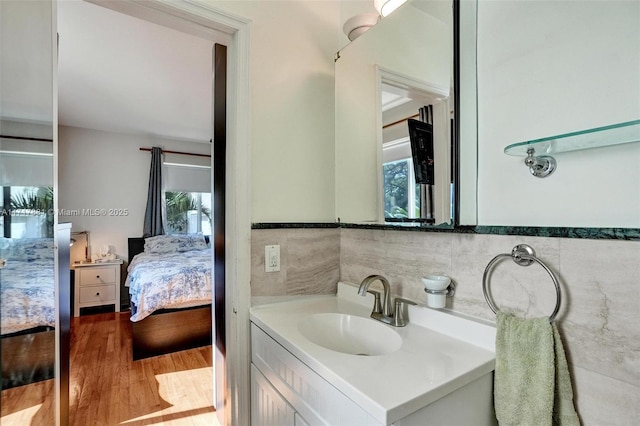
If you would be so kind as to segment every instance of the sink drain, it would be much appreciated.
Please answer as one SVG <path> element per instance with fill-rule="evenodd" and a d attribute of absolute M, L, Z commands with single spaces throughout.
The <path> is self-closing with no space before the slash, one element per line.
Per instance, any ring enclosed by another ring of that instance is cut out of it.
<path fill-rule="evenodd" d="M 361 356 L 370 356 L 369 354 L 365 353 L 357 353 L 354 355 Z"/>

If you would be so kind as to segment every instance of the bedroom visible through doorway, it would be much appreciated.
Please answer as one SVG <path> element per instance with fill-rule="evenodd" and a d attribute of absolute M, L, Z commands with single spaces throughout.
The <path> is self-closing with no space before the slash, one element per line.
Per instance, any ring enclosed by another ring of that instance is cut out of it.
<path fill-rule="evenodd" d="M 152 145 L 156 143 L 160 145 L 172 140 L 179 142 L 183 140 L 185 144 L 193 143 L 194 140 L 200 140 L 204 146 L 205 144 L 210 153 L 211 147 L 209 140 L 214 136 L 210 132 L 204 137 L 203 133 L 198 136 L 198 132 L 194 132 L 189 129 L 185 132 L 184 137 L 177 136 L 181 133 L 175 133 L 171 135 L 162 134 L 162 131 L 167 129 L 166 125 L 168 120 L 164 120 L 158 117 L 155 129 L 159 132 L 155 135 L 147 135 L 149 143 L 145 145 Z M 129 92 L 135 95 L 137 90 L 151 83 L 160 75 L 163 70 L 170 68 L 178 68 L 185 65 L 178 60 L 173 59 L 169 56 L 165 56 L 165 63 L 156 65 L 155 70 L 147 73 L 147 80 L 140 81 L 136 84 L 131 81 L 128 82 L 129 86 Z M 118 125 L 121 126 L 112 130 L 106 127 L 95 126 L 97 131 L 107 135 L 116 134 L 124 135 L 121 139 L 120 144 L 113 147 L 113 151 L 123 149 L 123 140 L 130 138 L 134 141 L 142 135 L 142 123 L 144 119 L 142 116 L 135 125 L 140 127 L 137 134 L 135 129 L 130 134 L 126 121 L 121 119 Z M 135 228 L 135 232 L 129 229 L 129 225 L 121 226 L 115 225 L 111 224 L 105 224 L 100 230 L 92 232 L 92 239 L 96 245 L 101 245 L 100 238 L 101 233 L 105 239 L 106 237 L 116 241 L 118 233 L 126 234 L 126 236 L 139 236 L 141 230 Z M 122 62 L 118 56 L 105 59 L 100 59 L 96 56 L 86 56 L 82 59 L 86 62 L 94 61 L 97 65 L 99 63 L 103 67 L 109 67 L 112 69 L 111 76 L 114 77 L 120 72 L 118 69 L 125 69 L 133 66 L 137 66 L 135 56 L 130 56 L 129 59 L 133 59 L 133 63 Z M 132 107 L 135 103 L 122 100 L 122 109 L 126 110 L 129 116 L 136 117 L 141 112 L 146 112 L 151 108 L 157 108 L 161 110 L 167 107 L 168 102 L 159 102 L 154 98 L 155 94 L 148 95 L 138 94 L 136 96 L 146 97 L 150 102 L 151 107 L 137 109 Z M 113 33 L 111 37 L 121 37 L 125 39 L 127 44 L 131 44 L 136 43 L 135 39 L 139 33 L 135 26 L 131 29 L 118 25 L 117 32 Z M 64 2 L 63 7 L 71 3 L 79 3 L 86 7 L 97 8 L 107 13 L 117 13 L 112 10 L 106 9 L 100 6 L 106 5 L 109 7 L 122 7 L 125 2 L 101 2 L 96 5 L 84 2 Z M 216 239 L 215 234 L 216 230 L 215 219 L 216 212 L 220 212 L 224 216 L 224 204 L 220 210 L 216 204 L 210 203 L 211 207 L 212 221 L 214 224 L 211 237 L 212 245 L 215 251 L 220 249 L 220 245 L 216 248 L 215 243 Z M 112 97 L 119 98 L 119 96 L 115 96 L 116 90 L 110 85 L 115 83 L 111 80 L 107 79 L 103 84 L 94 84 L 93 87 L 99 87 L 103 95 L 107 93 Z M 60 108 L 61 125 L 69 128 L 82 126 L 75 124 L 72 120 L 64 121 L 72 115 L 66 113 L 64 108 L 65 103 L 61 101 Z M 117 169 L 120 175 L 127 170 L 127 166 L 130 156 L 121 151 L 120 155 L 123 161 L 119 162 Z M 129 176 L 130 181 L 125 187 L 121 184 L 115 184 L 114 187 L 119 188 L 120 193 L 126 195 L 127 191 L 123 191 L 124 188 L 132 188 L 132 183 L 137 181 L 139 177 Z M 67 37 L 66 39 L 64 32 L 61 32 L 60 51 L 61 59 L 65 52 L 65 38 L 67 43 L 74 42 Z M 82 169 L 82 164 L 69 164 L 69 167 L 61 167 L 61 169 L 65 169 L 69 175 L 75 170 Z M 210 71 L 214 62 L 211 55 L 211 51 L 215 43 L 210 40 L 210 45 L 206 59 L 207 59 Z M 77 145 L 76 143 L 73 148 L 66 149 L 61 149 L 61 155 L 71 152 L 71 155 L 78 154 Z M 93 225 L 93 223 L 84 223 L 78 218 L 72 218 L 72 222 L 80 222 L 80 226 L 82 226 L 83 230 Z M 209 113 L 209 122 L 206 130 L 209 132 L 215 127 L 212 122 L 213 116 L 212 109 Z M 172 104 L 178 116 L 181 109 L 188 109 L 188 108 L 176 102 Z M 127 16 L 127 18 L 137 21 L 137 25 L 141 27 L 149 25 L 151 23 Z M 111 110 L 105 101 L 100 108 L 107 116 Z M 158 36 L 157 40 L 160 44 L 164 43 L 165 45 L 170 44 L 172 38 L 164 39 Z M 186 77 L 182 83 L 174 85 L 176 87 L 181 87 L 188 82 L 189 77 Z M 202 225 L 202 221 L 196 223 L 196 229 L 200 224 L 200 230 L 204 232 L 206 227 Z M 65 78 L 64 73 L 65 69 L 60 68 L 60 75 L 61 82 Z M 95 192 L 101 192 L 101 198 L 104 200 L 109 190 Z M 99 155 L 94 156 L 85 156 L 85 163 L 90 162 L 92 157 L 99 157 Z M 224 258 L 218 255 L 217 265 L 220 265 L 220 259 L 222 259 L 222 269 L 224 266 Z M 209 91 L 209 96 L 208 105 L 214 104 L 213 100 L 211 96 L 211 91 Z M 122 272 L 122 281 L 125 281 L 126 276 L 125 265 Z M 155 49 L 152 44 L 147 44 L 147 50 L 152 51 Z M 220 33 L 223 39 L 228 39 L 228 35 Z M 82 127 L 82 131 L 86 132 L 91 127 Z M 222 298 L 221 302 L 224 307 L 224 292 L 222 292 Z M 102 27 L 99 25 L 92 25 L 95 30 Z M 94 186 L 100 179 L 99 175 L 94 181 Z M 202 216 L 202 210 L 196 212 L 196 216 L 198 215 Z M 141 142 L 134 147 L 137 149 L 143 144 Z M 215 192 L 211 187 L 210 191 L 215 198 Z M 105 51 L 105 45 L 101 44 L 95 44 L 101 46 Z M 63 139 L 64 133 L 61 138 L 61 144 L 65 143 Z M 221 322 L 222 330 L 224 330 L 224 322 Z M 61 163 L 65 162 L 64 158 L 60 158 Z M 222 256 L 224 253 L 224 246 L 222 246 Z M 202 34 L 196 36 L 202 38 Z M 117 181 L 117 173 L 114 177 Z M 124 15 L 129 15 L 127 11 Z M 181 28 L 186 28 L 183 24 Z M 81 68 L 77 66 L 77 71 Z M 146 161 L 148 161 L 148 157 L 145 157 Z M 68 199 L 73 199 L 73 197 L 68 197 Z M 212 281 L 216 280 L 212 276 Z M 76 177 L 75 182 L 79 181 Z M 61 191 L 64 191 L 64 185 Z M 210 380 L 213 382 L 213 376 Z M 130 199 L 127 203 L 131 203 Z M 119 223 L 123 223 L 122 219 Z M 224 272 L 223 268 L 220 272 Z M 115 201 L 115 198 L 110 199 Z M 191 219 L 187 218 L 188 222 Z M 219 272 L 218 266 L 216 268 Z M 85 319 L 83 316 L 81 320 Z M 148 40 L 144 40 L 146 43 Z M 72 364 L 71 368 L 74 368 Z"/>

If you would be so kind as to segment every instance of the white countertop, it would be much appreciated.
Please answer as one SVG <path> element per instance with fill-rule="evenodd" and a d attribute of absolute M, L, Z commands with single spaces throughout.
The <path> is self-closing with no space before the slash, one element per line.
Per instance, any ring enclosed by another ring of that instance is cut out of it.
<path fill-rule="evenodd" d="M 492 371 L 494 367 L 495 356 L 494 351 L 495 327 L 437 310 L 416 306 L 409 306 L 409 324 L 405 327 L 390 327 L 404 339 L 401 348 L 390 354 L 364 357 L 337 352 L 323 348 L 307 340 L 298 329 L 298 322 L 311 314 L 333 312 L 369 317 L 373 300 L 371 296 L 364 298 L 357 295 L 357 288 L 340 282 L 337 296 L 300 296 L 284 301 L 251 307 L 250 320 L 263 330 L 295 356 L 383 424 L 389 424 L 402 418 Z"/>

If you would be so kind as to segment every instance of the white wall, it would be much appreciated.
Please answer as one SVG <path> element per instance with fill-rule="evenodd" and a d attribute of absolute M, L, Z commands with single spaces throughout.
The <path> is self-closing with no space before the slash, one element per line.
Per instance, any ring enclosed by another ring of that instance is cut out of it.
<path fill-rule="evenodd" d="M 504 155 L 503 150 L 508 144 L 638 119 L 640 115 L 640 4 L 632 1 L 580 2 L 523 1 L 513 2 L 498 2 L 481 0 L 479 4 L 478 31 L 478 118 L 479 125 L 478 190 L 478 223 L 484 225 L 569 226 L 580 227 L 638 227 L 640 223 L 640 143 L 555 155 L 559 167 L 554 174 L 544 179 L 534 178 L 523 164 L 523 158 Z"/>
<path fill-rule="evenodd" d="M 251 96 L 252 204 L 252 222 L 287 221 L 334 221 L 334 66 L 333 57 L 337 48 L 340 10 L 338 1 L 210 1 L 211 5 L 251 20 L 250 83 Z"/>
<path fill-rule="evenodd" d="M 127 259 L 127 237 L 140 237 L 142 233 L 147 196 L 150 162 L 150 153 L 138 149 L 142 147 L 159 146 L 166 149 L 206 154 L 210 154 L 210 144 L 161 139 L 157 137 L 132 135 L 63 126 L 59 127 L 59 208 L 63 214 L 65 210 L 80 210 L 80 214 L 75 216 L 60 214 L 59 222 L 72 222 L 72 231 L 90 231 L 90 245 L 96 249 L 106 244 L 111 245 L 119 257 Z M 105 209 L 107 214 L 89 215 L 83 210 Z M 124 215 L 110 215 L 108 211 L 125 209 L 129 212 Z"/>

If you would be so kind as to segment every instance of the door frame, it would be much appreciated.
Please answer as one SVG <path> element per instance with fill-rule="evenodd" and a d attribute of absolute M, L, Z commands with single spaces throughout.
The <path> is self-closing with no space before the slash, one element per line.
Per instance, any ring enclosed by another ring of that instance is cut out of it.
<path fill-rule="evenodd" d="M 250 46 L 250 21 L 215 7 L 202 0 L 156 0 L 136 1 L 84 0 L 98 5 L 151 22 L 189 33 L 213 39 L 214 31 L 229 34 L 231 38 L 228 48 L 227 111 L 226 191 L 225 256 L 226 366 L 226 385 L 223 393 L 224 407 L 218 406 L 216 412 L 221 425 L 250 424 L 249 338 L 251 204 L 250 187 L 251 169 L 250 132 L 250 82 L 249 78 Z"/>

